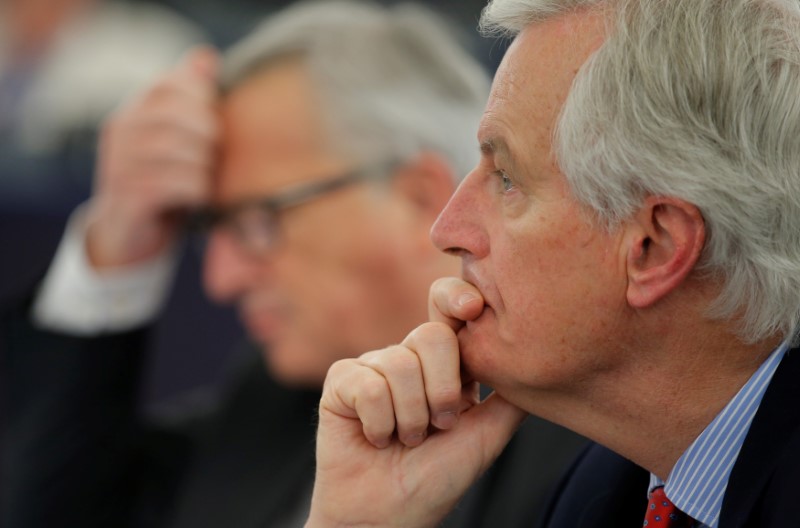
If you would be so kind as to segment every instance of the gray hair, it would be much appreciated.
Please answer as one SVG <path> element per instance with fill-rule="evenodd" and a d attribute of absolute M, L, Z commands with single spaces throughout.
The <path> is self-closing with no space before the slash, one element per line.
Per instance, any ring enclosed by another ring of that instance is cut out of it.
<path fill-rule="evenodd" d="M 735 321 L 740 338 L 751 343 L 778 333 L 788 337 L 800 320 L 800 71 L 800 4 L 794 0 L 495 0 L 483 11 L 482 28 L 487 32 L 515 35 L 528 24 L 578 8 L 603 9 L 609 16 L 609 36 L 577 74 L 560 116 L 554 139 L 554 152 L 576 198 L 610 229 L 632 215 L 648 195 L 678 197 L 696 205 L 701 211 L 709 233 L 699 269 L 709 277 L 722 278 L 723 290 L 709 308 L 709 317 Z"/>
<path fill-rule="evenodd" d="M 300 56 L 310 75 L 321 100 L 331 139 L 340 150 L 363 161 L 406 160 L 423 151 L 437 151 L 449 162 L 456 178 L 464 176 L 477 162 L 476 130 L 489 90 L 488 74 L 459 44 L 449 26 L 427 9 L 409 4 L 388 8 L 365 2 L 327 0 L 297 4 L 267 19 L 250 35 L 227 54 L 223 62 L 222 89 L 229 90 L 259 71 L 288 56 Z"/>

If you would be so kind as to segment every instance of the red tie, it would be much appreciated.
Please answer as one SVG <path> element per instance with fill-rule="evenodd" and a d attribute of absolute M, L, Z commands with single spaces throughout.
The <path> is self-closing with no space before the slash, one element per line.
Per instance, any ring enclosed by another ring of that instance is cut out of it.
<path fill-rule="evenodd" d="M 651 492 L 643 526 L 649 528 L 690 528 L 694 525 L 694 521 L 684 513 L 679 510 L 665 495 L 663 487 L 658 487 Z"/>

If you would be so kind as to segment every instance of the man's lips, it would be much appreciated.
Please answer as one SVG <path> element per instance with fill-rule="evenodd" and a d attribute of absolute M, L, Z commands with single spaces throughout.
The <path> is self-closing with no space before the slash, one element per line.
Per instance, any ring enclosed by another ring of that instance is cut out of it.
<path fill-rule="evenodd" d="M 462 327 L 461 331 L 474 332 L 482 323 L 488 319 L 492 318 L 494 315 L 494 311 L 492 307 L 488 304 L 484 304 L 483 308 L 479 314 L 471 320 L 465 321 L 464 327 Z"/>
<path fill-rule="evenodd" d="M 483 309 L 479 315 L 475 319 L 482 317 L 487 308 L 493 309 L 492 301 L 486 293 L 487 289 L 485 286 L 485 282 L 480 279 L 479 276 L 472 267 L 464 266 L 462 269 L 462 279 L 474 286 L 478 291 L 483 299 L 484 305 Z"/>

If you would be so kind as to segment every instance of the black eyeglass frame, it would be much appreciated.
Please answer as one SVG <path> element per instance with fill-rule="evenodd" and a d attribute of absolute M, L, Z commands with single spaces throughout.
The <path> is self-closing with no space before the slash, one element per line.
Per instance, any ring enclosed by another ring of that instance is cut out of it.
<path fill-rule="evenodd" d="M 308 183 L 297 184 L 270 196 L 243 200 L 238 203 L 221 208 L 207 208 L 196 211 L 191 214 L 186 224 L 189 231 L 196 233 L 208 233 L 217 227 L 226 223 L 244 210 L 255 209 L 267 213 L 277 228 L 278 218 L 282 212 L 305 204 L 341 189 L 363 182 L 387 180 L 392 177 L 399 162 L 393 160 L 365 166 L 338 176 Z"/>

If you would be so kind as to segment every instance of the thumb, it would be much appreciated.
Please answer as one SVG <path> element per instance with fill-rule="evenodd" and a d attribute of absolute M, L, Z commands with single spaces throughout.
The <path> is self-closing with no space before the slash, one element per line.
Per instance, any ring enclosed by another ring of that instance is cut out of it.
<path fill-rule="evenodd" d="M 435 322 L 443 322 L 449 326 L 456 332 L 464 325 L 464 321 L 474 320 L 482 313 L 484 306 L 484 300 L 479 290 L 473 285 L 461 279 L 453 277 L 446 277 L 435 280 L 431 287 L 429 292 L 428 305 L 429 320 Z"/>
<path fill-rule="evenodd" d="M 486 400 L 462 413 L 457 426 L 440 434 L 431 436 L 423 445 L 440 443 L 448 447 L 440 448 L 439 462 L 447 467 L 454 480 L 463 484 L 464 489 L 490 466 L 503 450 L 527 415 L 526 412 L 510 403 L 494 392 Z"/>
<path fill-rule="evenodd" d="M 475 447 L 480 450 L 477 454 L 483 465 L 482 470 L 486 469 L 498 457 L 520 425 L 528 415 L 528 413 L 512 404 L 496 393 L 492 394 L 482 402 L 463 414 L 461 419 L 466 427 L 473 429 Z"/>

